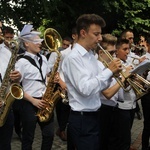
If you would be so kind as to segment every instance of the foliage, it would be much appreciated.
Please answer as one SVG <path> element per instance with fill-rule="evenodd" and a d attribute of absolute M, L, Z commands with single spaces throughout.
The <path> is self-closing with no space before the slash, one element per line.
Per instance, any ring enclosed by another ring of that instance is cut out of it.
<path fill-rule="evenodd" d="M 150 0 L 120 0 L 121 1 L 115 0 L 93 0 L 95 1 L 87 0 L 79 0 L 81 1 L 73 0 L 70 1 L 66 0 L 0 0 L 1 5 L 0 8 L 1 20 L 6 20 L 10 24 L 15 24 L 20 31 L 22 29 L 23 25 L 28 23 L 33 24 L 36 30 L 37 28 L 43 32 L 47 28 L 51 27 L 56 29 L 62 36 L 70 35 L 71 29 L 75 24 L 75 22 L 78 16 L 84 13 L 95 13 L 101 15 L 105 19 L 107 26 L 103 30 L 104 33 L 108 32 L 113 34 L 119 36 L 121 31 L 127 28 L 131 28 L 136 33 L 149 32 L 150 22 L 150 16 L 148 16 L 150 8 Z"/>

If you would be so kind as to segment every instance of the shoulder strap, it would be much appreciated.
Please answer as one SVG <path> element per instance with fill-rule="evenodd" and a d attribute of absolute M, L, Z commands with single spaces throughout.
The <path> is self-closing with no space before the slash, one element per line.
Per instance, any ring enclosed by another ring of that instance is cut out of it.
<path fill-rule="evenodd" d="M 25 55 L 21 58 L 23 58 L 27 59 L 30 63 L 39 69 L 39 68 L 35 62 L 34 59 L 33 59 L 29 56 Z"/>
<path fill-rule="evenodd" d="M 25 55 L 22 57 L 20 57 L 26 59 L 33 65 L 37 68 L 38 68 L 39 72 L 40 72 L 42 79 L 43 80 L 38 80 L 38 79 L 34 81 L 36 81 L 43 82 L 45 85 L 45 80 L 43 76 L 41 68 L 42 66 L 42 57 L 39 55 L 38 55 L 40 58 L 39 62 L 40 66 L 39 68 L 38 66 L 35 61 L 35 60 L 30 57 L 30 56 Z"/>
<path fill-rule="evenodd" d="M 50 51 L 46 56 L 47 60 L 49 60 L 51 53 Z"/>

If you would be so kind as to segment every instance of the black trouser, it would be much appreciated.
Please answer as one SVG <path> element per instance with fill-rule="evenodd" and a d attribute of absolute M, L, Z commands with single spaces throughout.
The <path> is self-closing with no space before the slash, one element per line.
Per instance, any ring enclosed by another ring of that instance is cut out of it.
<path fill-rule="evenodd" d="M 138 102 L 136 100 L 136 105 L 135 112 L 139 112 L 140 110 L 140 108 Z"/>
<path fill-rule="evenodd" d="M 0 128 L 0 150 L 11 150 L 11 141 L 13 132 L 14 118 L 12 110 L 10 110 L 10 112 L 8 114 L 5 124 L 1 127 Z"/>
<path fill-rule="evenodd" d="M 25 100 L 22 100 L 22 107 L 21 111 L 22 125 L 23 128 L 22 133 L 22 150 L 32 150 L 32 144 L 34 139 L 34 135 L 37 121 L 39 123 L 42 133 L 42 143 L 41 150 L 50 150 L 52 146 L 54 134 L 54 116 L 49 120 L 51 121 L 45 122 L 39 122 L 37 116 L 36 117 L 37 108 L 35 107 L 29 102 Z"/>
<path fill-rule="evenodd" d="M 76 148 L 78 150 L 99 150 L 99 130 L 100 132 L 99 125 L 99 112 L 84 113 L 76 112 L 71 111 L 69 118 L 68 131 L 73 142 L 73 146 L 74 144 Z"/>
<path fill-rule="evenodd" d="M 142 135 L 142 150 L 147 150 L 149 146 L 150 132 L 150 93 L 141 98 L 141 102 L 143 111 L 144 123 L 144 125 Z"/>
<path fill-rule="evenodd" d="M 14 123 L 15 131 L 17 134 L 21 134 L 21 132 L 22 126 L 20 113 L 21 109 L 21 102 L 23 101 L 19 100 L 16 100 L 13 104 L 12 109 L 13 107 L 14 119 Z"/>
<path fill-rule="evenodd" d="M 118 133 L 117 131 L 118 136 L 118 140 L 116 146 L 116 150 L 128 150 L 130 149 L 131 139 L 131 130 L 133 123 L 135 113 L 135 109 L 128 110 L 118 109 L 118 116 L 117 114 L 118 118 L 117 120 L 118 124 L 117 122 Z"/>
<path fill-rule="evenodd" d="M 57 119 L 60 131 L 65 131 L 68 121 L 69 113 L 70 115 L 70 106 L 63 103 L 62 104 L 62 99 L 59 99 L 58 103 L 56 105 L 56 111 Z"/>
<path fill-rule="evenodd" d="M 116 123 L 117 115 L 116 113 L 119 112 L 116 110 L 118 110 L 117 106 L 113 106 L 103 105 L 103 103 L 100 109 L 100 129 L 101 127 L 100 136 L 100 150 L 115 150 L 116 147 L 115 146 L 114 142 L 116 141 L 117 125 Z"/>

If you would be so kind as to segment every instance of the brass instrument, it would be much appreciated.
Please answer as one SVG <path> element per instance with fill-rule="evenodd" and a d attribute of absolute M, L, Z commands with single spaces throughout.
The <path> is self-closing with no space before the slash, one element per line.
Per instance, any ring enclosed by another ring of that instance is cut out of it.
<path fill-rule="evenodd" d="M 145 54 L 146 54 L 146 48 L 145 47 L 140 45 L 136 45 L 132 43 L 131 46 L 131 51 L 135 53 L 136 55 L 141 56 Z"/>
<path fill-rule="evenodd" d="M 128 91 L 125 86 L 125 85 L 122 81 L 120 77 L 119 75 L 119 77 L 113 76 L 118 83 L 123 89 L 124 91 Z M 106 55 L 110 60 L 111 62 L 113 59 L 113 58 L 110 53 L 106 50 L 104 50 L 102 46 L 98 43 L 97 45 L 103 52 L 103 53 L 107 54 Z M 109 65 L 108 64 L 103 58 L 101 58 L 101 62 L 105 65 L 104 66 L 108 68 Z M 126 78 L 125 75 L 122 75 L 122 76 Z M 122 73 L 121 72 L 121 74 L 122 74 Z"/>
<path fill-rule="evenodd" d="M 23 97 L 23 92 L 22 88 L 19 84 L 15 83 L 14 83 L 10 85 L 10 76 L 9 78 L 10 73 L 14 68 L 17 57 L 18 49 L 19 51 L 18 44 L 15 42 L 17 41 L 12 41 L 8 44 L 12 44 L 16 46 L 15 47 L 13 46 L 14 49 L 11 49 L 12 54 L 8 65 L 0 88 L 0 100 L 3 104 L 3 105 L 0 109 L 0 127 L 2 127 L 6 121 L 6 119 L 8 115 L 9 111 L 11 107 L 11 106 L 16 99 L 22 99 Z M 9 86 L 9 90 L 8 88 Z"/>
<path fill-rule="evenodd" d="M 133 90 L 135 93 L 137 100 L 141 98 L 143 96 L 149 92 L 150 86 L 150 82 L 144 79 L 144 78 L 137 74 L 132 74 L 129 76 L 127 78 L 123 71 L 119 73 L 121 74 L 120 75 L 125 78 L 125 82 L 129 85 L 130 85 Z M 114 77 L 118 83 L 123 89 L 126 93 L 127 92 L 131 89 L 127 89 L 125 84 L 121 81 L 121 78 L 114 76 Z M 98 47 L 102 50 L 111 61 L 113 60 L 113 58 L 108 51 L 103 49 L 99 43 L 98 42 Z M 108 67 L 108 63 L 105 60 L 101 58 L 102 59 L 102 63 L 106 66 L 104 67 Z"/>
<path fill-rule="evenodd" d="M 63 103 L 67 105 L 69 104 L 69 101 L 67 91 L 62 89 L 61 87 L 60 90 L 61 91 L 60 95 L 62 99 L 62 103 Z"/>
<path fill-rule="evenodd" d="M 54 109 L 60 97 L 60 91 L 57 87 L 56 89 L 56 83 L 54 83 L 54 78 L 58 69 L 59 64 L 61 55 L 60 54 L 59 50 L 58 52 L 58 47 L 61 46 L 62 40 L 61 36 L 60 35 L 55 29 L 49 28 L 45 31 L 44 36 L 44 38 L 46 46 L 48 47 L 51 52 L 56 52 L 58 56 L 56 60 L 52 71 L 48 80 L 47 87 L 45 92 L 42 98 L 44 100 L 48 103 L 47 104 L 46 108 L 38 110 L 37 115 L 39 119 L 40 122 L 46 122 L 50 120 L 52 116 L 53 112 Z"/>
<path fill-rule="evenodd" d="M 129 55 L 127 56 L 133 59 L 132 62 L 133 65 L 136 66 L 140 63 L 140 58 L 137 58 Z M 135 60 L 137 60 L 137 63 L 135 63 Z"/>

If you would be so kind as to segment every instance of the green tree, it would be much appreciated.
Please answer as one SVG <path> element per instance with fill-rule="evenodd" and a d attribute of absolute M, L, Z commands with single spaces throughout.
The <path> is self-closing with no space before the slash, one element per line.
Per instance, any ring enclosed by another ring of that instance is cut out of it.
<path fill-rule="evenodd" d="M 135 33 L 149 32 L 150 22 L 150 17 L 148 13 L 150 9 L 150 0 L 120 0 L 121 1 L 115 0 L 93 0 L 95 1 L 87 0 L 69 0 L 71 1 L 65 0 L 0 0 L 1 4 L 0 8 L 1 20 L 5 19 L 9 24 L 13 18 L 13 23 L 21 30 L 23 24 L 30 23 L 35 27 L 43 30 L 50 27 L 54 28 L 63 36 L 71 34 L 71 29 L 75 24 L 75 22 L 78 16 L 84 13 L 95 13 L 100 15 L 105 19 L 107 26 L 103 29 L 103 33 L 112 33 L 115 35 L 119 35 L 122 30 L 126 28 L 130 28 L 134 30 Z"/>

